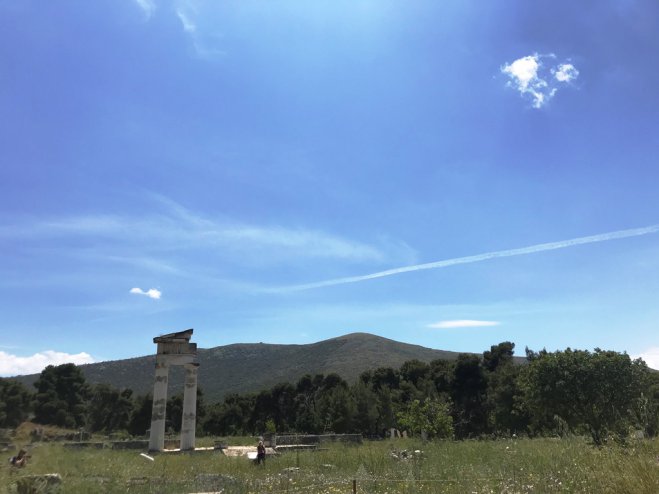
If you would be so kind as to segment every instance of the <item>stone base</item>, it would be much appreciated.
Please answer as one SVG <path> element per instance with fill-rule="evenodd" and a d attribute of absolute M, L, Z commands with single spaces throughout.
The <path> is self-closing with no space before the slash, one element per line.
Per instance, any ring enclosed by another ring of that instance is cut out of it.
<path fill-rule="evenodd" d="M 21 478 L 17 480 L 17 494 L 52 494 L 59 491 L 62 481 L 61 476 L 55 472 L 54 474 L 32 475 Z"/>

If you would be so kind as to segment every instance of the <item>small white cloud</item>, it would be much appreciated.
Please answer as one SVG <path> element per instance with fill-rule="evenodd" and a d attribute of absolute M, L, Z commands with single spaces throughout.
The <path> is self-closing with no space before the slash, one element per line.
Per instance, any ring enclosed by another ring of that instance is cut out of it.
<path fill-rule="evenodd" d="M 155 0 L 135 0 L 138 6 L 142 9 L 145 14 L 147 18 L 147 19 L 151 17 L 154 12 L 155 12 L 156 8 Z"/>
<path fill-rule="evenodd" d="M 176 13 L 180 20 L 182 24 L 184 31 L 191 33 L 195 33 L 196 29 L 196 25 L 189 15 L 187 15 L 182 9 L 177 9 Z"/>
<path fill-rule="evenodd" d="M 500 322 L 494 321 L 470 320 L 445 320 L 447 321 L 442 321 L 428 325 L 429 328 L 438 329 L 468 328 L 479 327 L 487 327 L 496 326 L 500 325 Z"/>
<path fill-rule="evenodd" d="M 49 365 L 59 365 L 67 363 L 73 363 L 77 365 L 92 363 L 95 361 L 88 353 L 83 352 L 76 354 L 71 354 L 50 350 L 46 350 L 27 357 L 21 357 L 0 351 L 0 376 L 12 376 L 39 373 Z"/>
<path fill-rule="evenodd" d="M 643 359 L 650 368 L 654 369 L 659 370 L 659 347 L 652 347 L 637 355 L 632 356 L 633 359 L 639 358 Z"/>
<path fill-rule="evenodd" d="M 538 109 L 544 106 L 553 98 L 561 84 L 569 83 L 578 77 L 579 72 L 572 63 L 562 63 L 552 67 L 547 67 L 542 58 L 553 60 L 557 57 L 553 54 L 541 55 L 536 53 L 518 59 L 501 67 L 501 72 L 510 77 L 507 86 L 516 89 L 524 96 L 532 98 L 532 106 Z"/>
<path fill-rule="evenodd" d="M 554 76 L 558 81 L 563 82 L 570 82 L 578 77 L 579 71 L 571 64 L 567 63 L 565 64 L 560 64 L 557 69 L 553 71 Z"/>
<path fill-rule="evenodd" d="M 207 60 L 213 60 L 226 54 L 223 48 L 223 37 L 222 32 L 217 29 L 218 23 L 212 21 L 218 14 L 217 4 L 220 2 L 199 2 L 188 0 L 179 0 L 178 5 L 175 12 L 180 22 L 184 32 L 188 35 L 197 57 Z"/>
<path fill-rule="evenodd" d="M 156 300 L 161 298 L 162 293 L 158 290 L 154 288 L 148 289 L 150 290 L 145 291 L 140 288 L 135 287 L 130 290 L 130 293 L 133 294 L 143 295 Z"/>
<path fill-rule="evenodd" d="M 504 66 L 502 70 L 513 78 L 521 89 L 526 89 L 531 85 L 535 84 L 538 78 L 537 75 L 539 64 L 538 55 L 527 56 L 516 60 L 512 64 Z"/>

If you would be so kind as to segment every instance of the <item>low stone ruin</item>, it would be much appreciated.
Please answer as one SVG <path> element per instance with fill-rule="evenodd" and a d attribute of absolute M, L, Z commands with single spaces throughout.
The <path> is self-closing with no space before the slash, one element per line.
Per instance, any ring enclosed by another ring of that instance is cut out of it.
<path fill-rule="evenodd" d="M 60 475 L 56 473 L 51 474 L 31 475 L 19 478 L 16 482 L 17 490 L 17 494 L 53 494 L 59 492 L 62 481 L 62 479 Z"/>

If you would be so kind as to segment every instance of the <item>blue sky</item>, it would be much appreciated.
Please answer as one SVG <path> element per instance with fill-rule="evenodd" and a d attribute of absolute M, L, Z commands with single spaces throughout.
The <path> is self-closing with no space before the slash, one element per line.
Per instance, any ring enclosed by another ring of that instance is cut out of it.
<path fill-rule="evenodd" d="M 49 363 L 113 360 L 153 353 L 153 336 L 192 327 L 201 348 L 240 342 L 307 343 L 359 331 L 439 349 L 480 352 L 501 341 L 513 340 L 520 355 L 525 349 L 600 348 L 625 351 L 659 368 L 659 199 L 657 195 L 659 135 L 659 5 L 653 0 L 531 1 L 303 1 L 117 0 L 42 2 L 0 2 L 0 329 L 0 376 L 36 372 Z M 445 260 L 431 269 L 395 270 Z M 518 249 L 558 242 L 553 248 Z M 386 277 L 358 278 L 387 270 Z M 596 236 L 575 244 L 560 242 Z M 348 278 L 350 283 L 319 283 Z"/>

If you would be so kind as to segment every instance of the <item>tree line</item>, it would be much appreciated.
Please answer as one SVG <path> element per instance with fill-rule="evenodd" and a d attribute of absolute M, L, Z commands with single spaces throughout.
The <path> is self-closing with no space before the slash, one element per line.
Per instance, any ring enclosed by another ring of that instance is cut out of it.
<path fill-rule="evenodd" d="M 220 403 L 206 403 L 202 391 L 198 390 L 197 425 L 199 435 L 246 435 L 266 432 L 291 433 L 359 433 L 369 436 L 384 436 L 392 427 L 427 436 L 459 439 L 504 436 L 513 434 L 540 435 L 588 434 L 597 445 L 611 437 L 624 438 L 632 431 L 641 431 L 648 436 L 656 436 L 659 431 L 659 373 L 650 370 L 641 359 L 633 360 L 626 354 L 602 350 L 526 351 L 525 364 L 514 362 L 514 343 L 503 342 L 480 354 L 460 354 L 455 361 L 437 360 L 427 363 L 416 360 L 407 361 L 398 369 L 383 367 L 364 372 L 355 383 L 349 383 L 336 374 L 305 375 L 295 383 L 282 383 L 257 393 L 227 395 Z M 0 378 L 0 427 L 15 427 L 27 418 L 39 423 L 106 433 L 122 431 L 132 435 L 143 435 L 150 426 L 152 396 L 136 395 L 129 389 L 118 390 L 106 384 L 88 384 L 79 368 L 72 363 L 44 368 L 31 391 L 16 381 Z M 175 394 L 167 402 L 167 428 L 173 432 L 180 431 L 183 397 Z"/>

